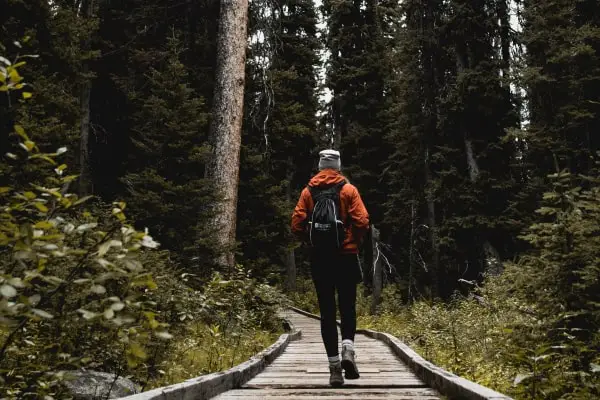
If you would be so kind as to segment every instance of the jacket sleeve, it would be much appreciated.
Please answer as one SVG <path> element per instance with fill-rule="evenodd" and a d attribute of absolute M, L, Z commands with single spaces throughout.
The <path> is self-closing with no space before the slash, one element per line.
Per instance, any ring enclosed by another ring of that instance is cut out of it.
<path fill-rule="evenodd" d="M 298 202 L 294 210 L 292 215 L 291 228 L 291 232 L 300 237 L 304 236 L 306 226 L 309 209 L 309 204 L 308 199 L 309 193 L 307 188 L 304 188 L 301 194 Z"/>
<path fill-rule="evenodd" d="M 365 206 L 357 189 L 353 187 L 351 198 L 350 205 L 348 209 L 348 213 L 352 222 L 353 237 L 354 237 L 358 244 L 364 235 L 367 231 L 369 226 L 369 215 Z"/>

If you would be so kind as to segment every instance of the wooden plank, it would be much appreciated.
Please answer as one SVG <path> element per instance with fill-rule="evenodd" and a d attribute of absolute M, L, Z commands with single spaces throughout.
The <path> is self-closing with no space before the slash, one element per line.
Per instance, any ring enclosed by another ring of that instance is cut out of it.
<path fill-rule="evenodd" d="M 376 339 L 357 334 L 355 345 L 358 367 L 362 377 L 357 380 L 347 380 L 342 388 L 330 388 L 329 383 L 329 370 L 324 346 L 321 337 L 319 322 L 295 313 L 287 317 L 302 334 L 301 339 L 289 344 L 283 353 L 276 359 L 261 373 L 249 381 L 239 389 L 226 392 L 216 398 L 222 400 L 238 400 L 242 398 L 274 400 L 305 400 L 318 398 L 355 400 L 362 399 L 368 400 L 373 399 L 439 400 L 439 393 L 430 389 L 402 363 L 387 345 Z"/>
<path fill-rule="evenodd" d="M 271 396 L 299 396 L 310 395 L 322 397 L 330 396 L 345 395 L 382 395 L 388 394 L 408 396 L 436 396 L 440 395 L 435 390 L 428 388 L 350 388 L 342 387 L 340 388 L 325 388 L 305 389 L 301 388 L 281 389 L 243 389 L 233 390 L 229 392 L 235 397 L 243 397 L 256 394 Z"/>
<path fill-rule="evenodd" d="M 322 379 L 329 378 L 329 372 L 308 373 L 302 374 L 292 371 L 275 371 L 277 372 L 260 373 L 260 379 L 285 379 L 299 381 L 304 381 L 305 379 L 309 379 L 317 378 Z M 378 379 L 399 380 L 419 380 L 416 376 L 411 373 L 395 372 L 373 373 L 365 373 L 360 370 L 360 380 L 362 381 L 374 379 Z"/>
<path fill-rule="evenodd" d="M 329 386 L 329 376 L 316 376 L 307 375 L 300 377 L 264 377 L 258 376 L 250 380 L 245 387 L 265 385 L 292 386 L 304 387 L 308 385 Z M 408 377 L 403 377 L 399 376 L 394 378 L 386 377 L 375 377 L 363 378 L 356 380 L 346 380 L 347 384 L 355 386 L 367 386 L 400 387 L 424 387 L 426 386 L 420 379 Z"/>
<path fill-rule="evenodd" d="M 232 392 L 228 392 L 216 398 L 219 400 L 238 400 L 242 398 L 268 400 L 309 400 L 317 398 L 332 400 L 418 400 L 438 400 L 441 398 L 437 396 L 420 395 L 414 396 L 410 395 L 386 393 L 375 394 L 351 393 L 353 392 L 324 395 L 315 395 L 314 393 L 310 393 L 302 395 L 289 395 L 263 394 L 262 391 L 256 391 L 259 393 L 243 393 L 239 395 Z"/>
<path fill-rule="evenodd" d="M 324 379 L 307 382 L 303 380 L 300 384 L 297 380 L 293 382 L 286 380 L 280 381 L 272 379 L 274 380 L 266 380 L 255 383 L 250 382 L 242 386 L 244 388 L 255 388 L 259 389 L 264 388 L 326 388 L 330 387 L 328 379 Z M 427 387 L 427 385 L 421 381 L 391 382 L 386 379 L 381 380 L 372 380 L 374 381 L 359 384 L 354 381 L 346 381 L 343 386 L 350 388 L 358 387 L 389 388 L 410 388 Z"/>

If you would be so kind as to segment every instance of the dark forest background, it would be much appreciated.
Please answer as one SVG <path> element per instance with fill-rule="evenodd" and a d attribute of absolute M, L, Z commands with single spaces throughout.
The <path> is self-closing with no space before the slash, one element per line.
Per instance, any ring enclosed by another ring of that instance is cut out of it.
<path fill-rule="evenodd" d="M 330 147 L 341 150 L 343 172 L 359 189 L 375 226 L 381 231 L 379 249 L 385 257 L 385 283 L 399 288 L 394 300 L 402 305 L 424 300 L 450 301 L 457 292 L 466 295 L 490 276 L 511 275 L 503 290 L 530 300 L 543 323 L 545 340 L 553 346 L 580 343 L 568 356 L 568 369 L 575 372 L 554 396 L 563 396 L 567 387 L 587 387 L 591 375 L 597 382 L 600 305 L 600 204 L 597 160 L 600 147 L 600 3 L 595 0 L 324 0 L 318 7 L 310 0 L 252 0 L 250 6 L 237 225 L 237 261 L 252 278 L 295 291 L 295 272 L 307 277 L 306 252 L 289 233 L 290 214 L 301 190 L 316 169 L 319 149 Z M 209 225 L 215 193 L 205 171 L 210 156 L 209 139 L 220 2 L 208 0 L 167 1 L 163 0 L 0 0 L 0 48 L 5 58 L 34 53 L 20 69 L 33 94 L 29 104 L 0 92 L 0 150 L 8 151 L 14 124 L 19 123 L 43 149 L 68 148 L 64 161 L 77 177 L 69 189 L 82 196 L 93 195 L 102 203 L 125 200 L 127 215 L 141 231 L 147 227 L 178 270 L 195 275 L 205 284 L 215 270 Z M 0 187 L 33 182 L 40 174 L 34 167 L 9 176 L 3 166 Z"/>

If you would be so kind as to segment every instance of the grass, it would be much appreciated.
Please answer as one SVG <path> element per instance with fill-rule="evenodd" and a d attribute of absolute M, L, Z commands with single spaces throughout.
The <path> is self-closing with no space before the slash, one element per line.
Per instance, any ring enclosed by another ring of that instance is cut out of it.
<path fill-rule="evenodd" d="M 234 333 L 224 332 L 217 326 L 212 326 L 201 323 L 196 323 L 188 326 L 186 334 L 181 335 L 171 347 L 170 354 L 165 362 L 163 362 L 159 377 L 150 381 L 146 390 L 178 383 L 197 376 L 226 370 L 246 361 L 252 356 L 274 343 L 278 339 L 279 333 L 268 332 L 255 329 L 247 329 Z"/>

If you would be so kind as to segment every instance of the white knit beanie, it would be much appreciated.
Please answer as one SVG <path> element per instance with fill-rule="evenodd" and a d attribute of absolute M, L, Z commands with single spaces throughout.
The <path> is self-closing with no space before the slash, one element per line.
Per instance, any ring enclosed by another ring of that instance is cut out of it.
<path fill-rule="evenodd" d="M 320 158 L 319 163 L 319 170 L 328 169 L 334 169 L 339 171 L 341 168 L 341 164 L 340 155 L 339 151 L 331 149 L 322 150 L 319 154 Z"/>

